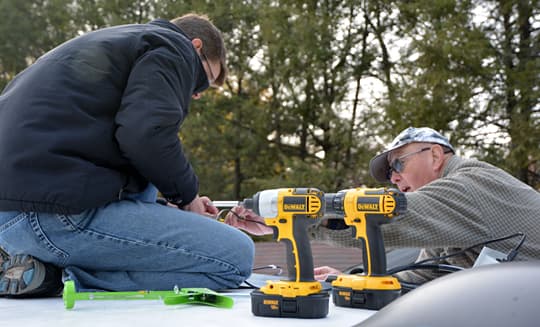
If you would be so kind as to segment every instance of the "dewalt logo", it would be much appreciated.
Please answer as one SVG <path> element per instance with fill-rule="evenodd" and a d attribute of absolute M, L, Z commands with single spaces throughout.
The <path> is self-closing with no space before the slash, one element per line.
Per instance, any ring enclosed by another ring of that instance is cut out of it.
<path fill-rule="evenodd" d="M 358 197 L 356 203 L 357 207 L 357 211 L 362 212 L 379 212 L 380 207 L 379 202 L 379 198 L 377 197 Z"/>
<path fill-rule="evenodd" d="M 301 210 L 305 210 L 305 205 L 303 204 L 284 204 L 284 210 L 289 211 L 289 210 L 292 211 Z"/>
<path fill-rule="evenodd" d="M 357 206 L 357 210 L 360 211 L 374 211 L 378 212 L 379 210 L 379 204 L 377 203 L 358 203 Z"/>
<path fill-rule="evenodd" d="M 288 212 L 305 212 L 307 209 L 307 201 L 305 196 L 287 196 L 283 198 L 283 211 Z"/>
<path fill-rule="evenodd" d="M 279 301 L 275 300 L 263 300 L 263 304 L 269 306 L 271 310 L 275 310 L 275 311 L 279 310 Z"/>
<path fill-rule="evenodd" d="M 340 292 L 339 290 L 338 295 L 341 297 L 346 301 L 350 301 L 351 297 L 351 292 L 341 291 Z"/>

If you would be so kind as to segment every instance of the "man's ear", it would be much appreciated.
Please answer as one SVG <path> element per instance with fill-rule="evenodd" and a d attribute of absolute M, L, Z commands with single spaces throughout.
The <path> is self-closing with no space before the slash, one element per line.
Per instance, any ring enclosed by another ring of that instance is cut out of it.
<path fill-rule="evenodd" d="M 432 155 L 433 159 L 433 165 L 435 169 L 439 171 L 443 169 L 444 164 L 445 160 L 445 156 L 443 147 L 437 144 L 434 144 L 431 148 Z"/>
<path fill-rule="evenodd" d="M 202 40 L 198 38 L 195 38 L 191 40 L 191 42 L 195 49 L 199 52 L 201 51 L 203 44 Z"/>

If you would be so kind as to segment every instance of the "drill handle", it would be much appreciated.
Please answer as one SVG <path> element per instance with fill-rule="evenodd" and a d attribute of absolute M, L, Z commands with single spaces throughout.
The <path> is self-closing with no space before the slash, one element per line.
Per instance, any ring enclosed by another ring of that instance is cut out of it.
<path fill-rule="evenodd" d="M 299 282 L 310 282 L 315 281 L 314 276 L 314 267 L 310 241 L 307 231 L 307 227 L 312 223 L 307 217 L 300 217 L 298 216 L 294 218 L 293 229 L 293 239 L 282 239 L 286 245 L 287 260 L 287 264 L 289 280 Z"/>
<path fill-rule="evenodd" d="M 365 275 L 382 276 L 386 275 L 387 268 L 385 247 L 379 224 L 368 224 L 366 226 L 366 239 L 362 239 L 363 243 L 363 263 L 364 271 Z"/>

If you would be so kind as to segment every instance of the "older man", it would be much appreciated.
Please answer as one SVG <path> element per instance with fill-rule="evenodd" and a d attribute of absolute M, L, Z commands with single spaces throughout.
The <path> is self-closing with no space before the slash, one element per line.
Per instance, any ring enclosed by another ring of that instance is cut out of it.
<path fill-rule="evenodd" d="M 515 260 L 540 260 L 540 193 L 504 171 L 485 162 L 462 158 L 456 155 L 453 147 L 445 137 L 431 128 L 418 128 L 410 127 L 399 134 L 382 153 L 374 157 L 370 163 L 370 173 L 378 182 L 395 184 L 406 195 L 408 206 L 407 212 L 397 218 L 394 223 L 381 226 L 386 247 L 396 248 L 422 248 L 417 261 L 431 258 L 451 256 L 436 262 L 463 267 L 472 267 L 481 249 L 468 247 L 479 243 L 504 239 L 490 244 L 489 247 L 508 254 L 519 244 L 520 238 L 507 236 L 523 233 L 527 238 L 520 247 Z M 344 246 L 360 246 L 361 242 L 352 238 L 351 232 L 341 220 L 333 220 L 316 225 L 311 231 L 312 238 Z M 441 275 L 441 271 L 427 270 L 402 271 L 397 277 L 411 283 L 423 283 Z M 260 225 L 237 220 L 231 214 L 227 219 L 231 225 L 261 234 Z M 337 269 L 329 267 L 315 268 L 315 277 L 323 281 L 330 274 L 340 274 Z M 257 220 L 257 216 L 243 211 L 247 218 Z M 451 255 L 466 249 L 461 255 Z"/>
<path fill-rule="evenodd" d="M 475 244 L 506 237 L 518 233 L 523 233 L 527 239 L 519 249 L 516 260 L 540 260 L 540 193 L 501 169 L 481 161 L 462 158 L 454 154 L 454 149 L 446 137 L 432 129 L 425 127 L 419 128 L 409 127 L 400 133 L 381 154 L 374 157 L 370 163 L 370 173 L 380 183 L 391 182 L 407 195 L 408 210 L 393 223 L 382 226 L 384 240 L 386 247 L 418 247 L 422 249 L 417 261 L 430 258 L 446 256 L 460 251 Z M 318 226 L 313 232 L 314 238 L 331 241 L 343 245 L 353 245 L 348 229 L 332 229 L 327 226 Z M 463 267 L 471 267 L 478 256 L 480 249 L 476 248 L 465 251 L 460 255 L 441 260 L 438 262 Z M 431 270 L 405 271 L 398 276 L 404 280 L 415 283 L 421 283 L 440 276 L 439 272 Z M 519 238 L 511 238 L 492 243 L 490 247 L 505 253 L 509 252 L 518 244 Z M 335 269 L 328 267 L 320 267 L 315 270 L 316 277 L 323 280 L 329 274 L 340 273 Z"/>

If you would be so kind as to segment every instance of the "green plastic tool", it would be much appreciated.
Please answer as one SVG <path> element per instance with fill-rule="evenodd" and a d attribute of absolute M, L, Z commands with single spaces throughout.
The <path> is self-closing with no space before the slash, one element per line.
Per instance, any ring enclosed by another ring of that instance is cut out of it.
<path fill-rule="evenodd" d="M 179 294 L 165 297 L 163 302 L 167 305 L 186 304 L 206 304 L 218 307 L 225 308 L 232 308 L 234 303 L 233 299 L 227 296 L 222 295 L 212 290 L 204 288 L 182 288 Z"/>
<path fill-rule="evenodd" d="M 176 288 L 170 291 L 140 291 L 118 292 L 77 292 L 73 281 L 69 280 L 64 283 L 63 300 L 66 309 L 72 309 L 76 301 L 87 300 L 163 300 L 166 305 L 187 304 L 203 304 L 216 307 L 225 308 L 232 308 L 234 303 L 233 299 L 206 288 L 184 288 L 180 289 Z"/>

